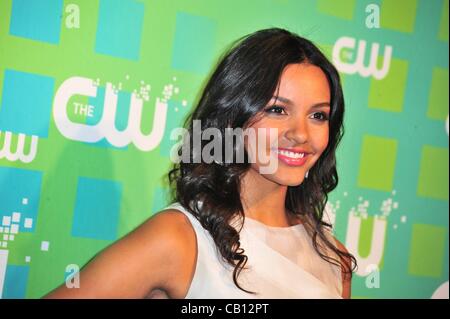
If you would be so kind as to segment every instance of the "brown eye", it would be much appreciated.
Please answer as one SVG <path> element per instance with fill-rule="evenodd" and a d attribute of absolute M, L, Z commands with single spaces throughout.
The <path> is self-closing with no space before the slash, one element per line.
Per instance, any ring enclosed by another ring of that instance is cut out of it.
<path fill-rule="evenodd" d="M 315 119 L 319 121 L 328 121 L 329 119 L 328 115 L 324 112 L 317 112 L 313 114 L 314 119 Z"/>
<path fill-rule="evenodd" d="M 266 113 L 272 113 L 281 114 L 286 110 L 282 107 L 278 106 L 274 106 L 272 107 L 271 107 L 265 110 Z"/>

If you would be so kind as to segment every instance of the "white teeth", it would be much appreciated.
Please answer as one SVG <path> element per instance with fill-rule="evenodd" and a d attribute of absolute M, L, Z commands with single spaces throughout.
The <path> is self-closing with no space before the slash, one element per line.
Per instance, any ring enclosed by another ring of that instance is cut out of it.
<path fill-rule="evenodd" d="M 305 153 L 300 153 L 288 151 L 282 150 L 276 150 L 276 152 L 285 156 L 296 159 L 301 158 L 303 158 L 305 155 Z"/>

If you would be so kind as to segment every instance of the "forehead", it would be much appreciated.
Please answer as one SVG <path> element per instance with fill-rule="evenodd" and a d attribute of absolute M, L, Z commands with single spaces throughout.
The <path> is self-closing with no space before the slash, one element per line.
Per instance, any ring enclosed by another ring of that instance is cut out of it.
<path fill-rule="evenodd" d="M 305 102 L 303 103 L 330 102 L 330 87 L 325 73 L 318 67 L 311 64 L 302 63 L 300 64 L 289 64 L 283 71 L 280 80 L 278 91 L 273 94 L 288 98 L 299 103 Z"/>

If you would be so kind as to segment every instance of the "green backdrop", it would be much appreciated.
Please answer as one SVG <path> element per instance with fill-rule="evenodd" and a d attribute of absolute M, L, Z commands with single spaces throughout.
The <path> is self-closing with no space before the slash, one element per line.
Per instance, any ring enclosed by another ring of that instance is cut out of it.
<path fill-rule="evenodd" d="M 360 266 L 353 280 L 353 298 L 424 298 L 448 296 L 448 163 L 448 0 L 375 0 L 371 1 L 229 0 L 225 1 L 195 0 L 0 0 L 0 298 L 39 298 L 62 282 L 73 270 L 72 265 L 82 266 L 99 251 L 166 206 L 168 190 L 163 178 L 170 166 L 171 131 L 180 125 L 193 106 L 203 84 L 221 53 L 233 40 L 259 29 L 276 26 L 287 28 L 315 42 L 337 66 L 342 76 L 346 103 L 345 136 L 338 152 L 339 185 L 330 197 L 327 210 L 336 227 L 335 234 L 357 256 Z"/>

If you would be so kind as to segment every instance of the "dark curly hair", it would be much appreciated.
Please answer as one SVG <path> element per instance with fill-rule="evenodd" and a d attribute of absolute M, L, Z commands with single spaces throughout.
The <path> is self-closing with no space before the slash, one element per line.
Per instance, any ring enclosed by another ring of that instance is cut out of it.
<path fill-rule="evenodd" d="M 251 168 L 246 151 L 244 163 L 209 163 L 193 160 L 209 141 L 202 140 L 200 151 L 193 150 L 193 120 L 201 120 L 201 129 L 218 128 L 224 137 L 227 127 L 236 128 L 246 128 L 268 103 L 276 89 L 283 70 L 290 64 L 307 63 L 320 67 L 327 77 L 330 86 L 331 106 L 329 125 L 329 143 L 321 156 L 309 172 L 308 178 L 297 186 L 288 186 L 285 202 L 285 207 L 290 214 L 301 215 L 306 229 L 312 238 L 314 248 L 323 259 L 340 267 L 346 275 L 351 276 L 357 261 L 352 255 L 339 249 L 325 234 L 325 227 L 331 229 L 331 225 L 322 220 L 323 212 L 328 199 L 328 195 L 338 184 L 335 151 L 343 135 L 344 100 L 339 75 L 336 69 L 312 42 L 286 30 L 278 28 L 271 28 L 258 31 L 242 38 L 232 45 L 221 59 L 206 85 L 195 109 L 187 118 L 184 125 L 190 135 L 189 146 L 189 161 L 183 160 L 175 164 L 168 174 L 169 183 L 172 189 L 171 198 L 172 202 L 178 202 L 192 214 L 211 235 L 220 254 L 225 261 L 234 267 L 233 280 L 236 286 L 244 291 L 251 293 L 240 286 L 237 279 L 248 259 L 240 245 L 239 231 L 229 225 L 237 215 L 243 223 L 244 211 L 241 201 L 241 177 Z M 335 259 L 325 252 L 328 247 L 339 257 Z M 182 150 L 181 146 L 177 152 L 181 158 Z"/>

